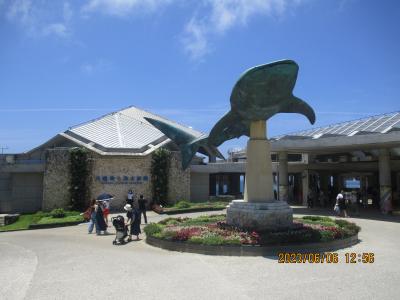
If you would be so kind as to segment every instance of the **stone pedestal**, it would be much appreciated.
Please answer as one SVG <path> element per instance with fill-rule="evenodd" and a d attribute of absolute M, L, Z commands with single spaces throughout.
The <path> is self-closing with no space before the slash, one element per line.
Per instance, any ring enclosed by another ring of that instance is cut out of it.
<path fill-rule="evenodd" d="M 284 229 L 290 227 L 293 222 L 293 215 L 292 208 L 287 203 L 282 201 L 264 202 L 247 202 L 243 200 L 233 200 L 227 208 L 227 223 L 233 225 L 258 231 L 269 230 Z"/>
<path fill-rule="evenodd" d="M 289 205 L 283 201 L 277 201 L 274 199 L 273 192 L 272 167 L 269 142 L 266 138 L 266 121 L 252 121 L 250 129 L 250 138 L 247 145 L 247 154 L 246 175 L 244 200 L 235 200 L 231 202 L 227 209 L 227 223 L 233 225 L 259 231 L 275 229 L 282 229 L 290 227 L 292 224 L 293 212 Z"/>

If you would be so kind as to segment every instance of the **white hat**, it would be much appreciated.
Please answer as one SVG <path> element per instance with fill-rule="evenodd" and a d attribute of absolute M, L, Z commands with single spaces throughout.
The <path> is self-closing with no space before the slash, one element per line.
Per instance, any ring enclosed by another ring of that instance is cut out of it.
<path fill-rule="evenodd" d="M 130 204 L 126 204 L 124 207 L 124 210 L 127 211 L 131 211 L 132 210 L 132 206 Z"/>

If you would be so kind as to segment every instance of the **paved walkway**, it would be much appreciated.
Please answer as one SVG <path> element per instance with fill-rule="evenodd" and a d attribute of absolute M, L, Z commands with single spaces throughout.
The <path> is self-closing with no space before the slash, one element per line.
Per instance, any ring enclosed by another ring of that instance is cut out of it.
<path fill-rule="evenodd" d="M 351 248 L 338 251 L 341 262 L 337 264 L 278 264 L 275 257 L 218 257 L 186 253 L 172 252 L 148 246 L 144 241 L 132 242 L 123 246 L 112 246 L 114 235 L 104 236 L 88 235 L 85 225 L 60 228 L 18 232 L 0 233 L 0 299 L 7 299 L 210 299 L 387 299 L 398 299 L 400 292 L 400 273 L 398 260 L 400 252 L 400 217 L 389 217 L 384 220 L 358 219 L 350 219 L 363 227 L 359 236 L 362 242 Z M 351 264 L 344 263 L 344 253 L 348 251 L 360 253 L 367 252 L 375 252 L 375 264 Z M 149 213 L 149 221 L 157 221 L 164 217 Z M 304 211 L 308 214 L 318 211 Z M 199 215 L 204 213 L 190 214 Z"/>

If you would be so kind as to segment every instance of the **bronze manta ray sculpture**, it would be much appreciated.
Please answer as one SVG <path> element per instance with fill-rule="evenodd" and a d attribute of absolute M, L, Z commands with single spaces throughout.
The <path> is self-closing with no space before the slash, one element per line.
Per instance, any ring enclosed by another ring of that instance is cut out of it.
<path fill-rule="evenodd" d="M 196 152 L 202 147 L 212 149 L 220 145 L 227 140 L 239 137 L 243 135 L 250 136 L 250 122 L 260 120 L 267 120 L 274 115 L 278 113 L 300 113 L 307 117 L 312 125 L 315 121 L 315 112 L 306 102 L 296 97 L 292 94 L 296 81 L 299 67 L 293 60 L 282 60 L 254 67 L 244 72 L 235 85 L 232 91 L 230 99 L 231 105 L 231 110 L 216 123 L 209 134 L 197 137 L 181 129 L 162 121 L 146 117 L 144 118 L 162 132 L 179 146 L 182 156 L 182 165 L 183 169 L 187 168 Z"/>

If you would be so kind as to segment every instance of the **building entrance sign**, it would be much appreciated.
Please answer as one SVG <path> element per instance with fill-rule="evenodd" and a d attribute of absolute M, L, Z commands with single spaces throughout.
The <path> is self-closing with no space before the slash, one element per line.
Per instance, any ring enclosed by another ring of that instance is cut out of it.
<path fill-rule="evenodd" d="M 97 175 L 95 178 L 96 181 L 101 183 L 104 184 L 141 184 L 148 183 L 149 181 L 149 176 L 147 175 L 134 175 L 136 176 L 130 175 Z"/>

